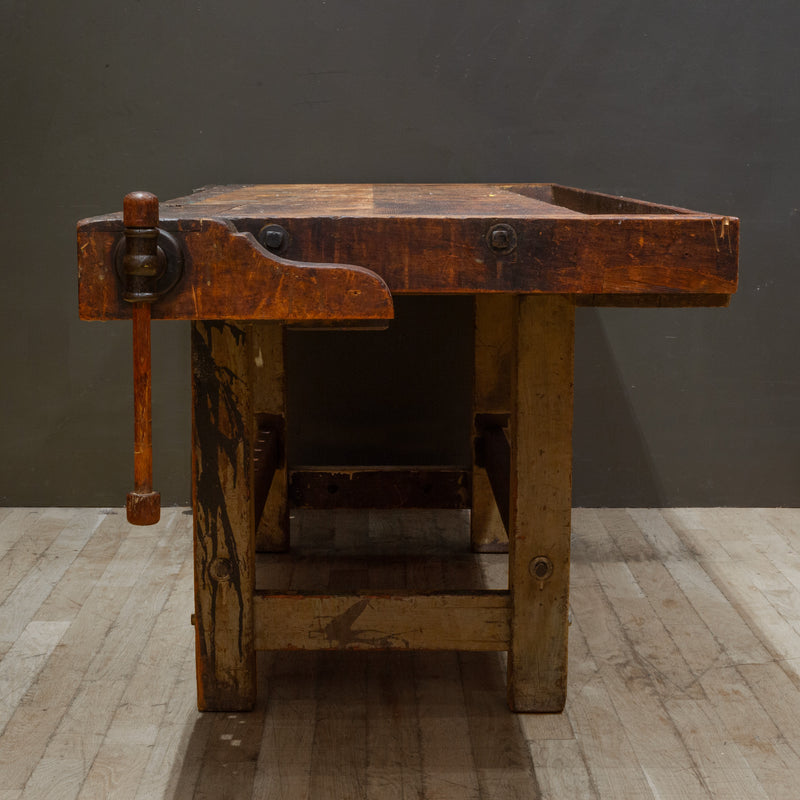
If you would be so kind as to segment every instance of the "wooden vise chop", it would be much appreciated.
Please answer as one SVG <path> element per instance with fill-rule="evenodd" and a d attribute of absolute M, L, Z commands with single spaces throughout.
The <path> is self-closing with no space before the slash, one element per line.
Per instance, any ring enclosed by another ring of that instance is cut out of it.
<path fill-rule="evenodd" d="M 385 327 L 394 314 L 391 293 L 385 281 L 372 270 L 347 264 L 308 263 L 284 258 L 276 253 L 283 249 L 275 234 L 286 232 L 278 225 L 264 225 L 257 240 L 252 232 L 240 232 L 229 219 L 206 217 L 184 220 L 179 210 L 167 205 L 167 216 L 160 220 L 159 199 L 149 192 L 139 191 L 125 195 L 122 214 L 82 220 L 78 225 L 80 304 L 83 320 L 133 318 L 134 435 L 134 489 L 127 496 L 127 519 L 134 525 L 151 525 L 160 519 L 160 495 L 153 487 L 150 320 L 154 318 L 193 320 L 258 320 L 282 322 L 288 325 L 365 328 Z"/>

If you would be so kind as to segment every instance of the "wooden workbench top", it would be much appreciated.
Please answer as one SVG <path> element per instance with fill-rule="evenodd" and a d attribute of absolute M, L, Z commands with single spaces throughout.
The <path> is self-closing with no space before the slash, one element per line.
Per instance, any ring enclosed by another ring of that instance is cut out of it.
<path fill-rule="evenodd" d="M 152 306 L 153 317 L 177 319 L 235 319 L 288 318 L 299 297 L 274 305 L 263 300 L 281 284 L 281 270 L 299 275 L 304 265 L 355 265 L 363 269 L 360 277 L 340 269 L 341 284 L 356 298 L 356 284 L 369 270 L 390 294 L 558 293 L 572 295 L 580 305 L 724 305 L 736 288 L 738 257 L 738 219 L 548 184 L 337 184 L 333 185 L 242 185 L 205 187 L 188 196 L 161 203 L 159 227 L 173 236 L 184 256 L 184 270 L 178 285 Z M 110 319 L 131 316 L 117 282 L 117 246 L 124 232 L 120 212 L 81 221 L 78 225 L 80 308 L 83 319 Z M 267 225 L 279 226 L 286 232 L 280 246 L 268 252 L 256 239 Z M 319 278 L 335 274 L 316 271 L 314 280 L 303 284 L 307 291 L 312 283 L 324 303 L 326 290 Z"/>

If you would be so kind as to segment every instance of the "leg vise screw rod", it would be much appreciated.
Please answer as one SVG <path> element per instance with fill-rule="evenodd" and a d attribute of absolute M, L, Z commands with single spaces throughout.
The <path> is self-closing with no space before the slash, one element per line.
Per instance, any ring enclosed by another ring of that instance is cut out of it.
<path fill-rule="evenodd" d="M 134 192 L 125 196 L 123 204 L 123 220 L 125 228 L 125 249 L 123 264 L 125 282 L 124 299 L 132 304 L 133 320 L 134 436 L 134 490 L 127 495 L 127 518 L 130 523 L 138 525 L 156 524 L 160 518 L 160 494 L 152 490 L 152 411 L 151 388 L 150 304 L 157 298 L 156 283 L 164 268 L 164 258 L 158 247 L 159 206 L 157 197 L 147 192 Z"/>

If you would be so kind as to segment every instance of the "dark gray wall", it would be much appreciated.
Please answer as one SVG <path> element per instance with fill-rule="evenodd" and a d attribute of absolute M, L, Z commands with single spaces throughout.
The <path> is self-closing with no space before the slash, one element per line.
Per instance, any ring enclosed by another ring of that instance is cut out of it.
<path fill-rule="evenodd" d="M 0 503 L 120 505 L 129 486 L 131 470 L 130 330 L 126 323 L 81 323 L 77 317 L 74 222 L 82 217 L 117 209 L 125 192 L 144 187 L 168 199 L 204 184 L 227 182 L 415 181 L 552 181 L 742 217 L 741 290 L 728 310 L 579 310 L 578 319 L 574 502 L 579 505 L 797 505 L 800 500 L 800 441 L 796 298 L 800 224 L 796 184 L 800 173 L 800 110 L 796 46 L 800 6 L 794 2 L 495 2 L 183 2 L 94 2 L 1 5 L 2 126 L 0 317 Z M 460 335 L 469 329 L 469 310 L 461 300 L 409 302 L 385 342 L 348 335 L 296 335 L 291 344 L 292 360 L 307 367 L 292 390 L 297 458 L 337 460 L 348 447 L 366 459 L 440 461 L 466 457 L 458 427 L 469 413 L 458 392 L 468 384 L 469 356 Z M 154 325 L 156 482 L 167 502 L 186 502 L 189 494 L 188 324 Z M 365 398 L 358 386 L 378 363 L 382 384 L 375 393 L 401 442 L 396 452 L 369 438 L 382 417 L 351 413 Z M 407 361 L 387 371 L 385 347 L 430 340 L 419 368 Z M 344 388 L 336 386 L 329 367 L 337 362 L 351 375 Z M 325 415 L 345 423 L 337 432 Z"/>

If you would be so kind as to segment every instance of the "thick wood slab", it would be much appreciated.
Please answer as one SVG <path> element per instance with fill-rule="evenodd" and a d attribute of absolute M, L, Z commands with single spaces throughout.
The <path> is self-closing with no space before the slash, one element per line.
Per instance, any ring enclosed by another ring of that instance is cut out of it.
<path fill-rule="evenodd" d="M 696 212 L 545 184 L 497 185 L 400 185 L 323 185 L 214 187 L 161 204 L 161 228 L 174 234 L 184 251 L 186 264 L 180 284 L 151 308 L 154 318 L 190 319 L 211 318 L 296 320 L 301 319 L 382 319 L 392 315 L 381 296 L 380 279 L 392 293 L 560 293 L 591 297 L 591 304 L 609 304 L 616 296 L 647 295 L 653 304 L 664 304 L 658 298 L 704 295 L 713 306 L 736 290 L 738 254 L 738 219 Z M 122 299 L 112 258 L 123 228 L 120 214 L 85 219 L 77 226 L 81 316 L 85 319 L 112 319 L 131 315 Z M 244 234 L 255 236 L 266 223 L 281 224 L 289 235 L 280 257 L 268 254 Z M 500 222 L 514 229 L 514 244 L 498 251 L 490 233 Z M 328 265 L 327 271 L 307 266 L 309 262 Z"/>

